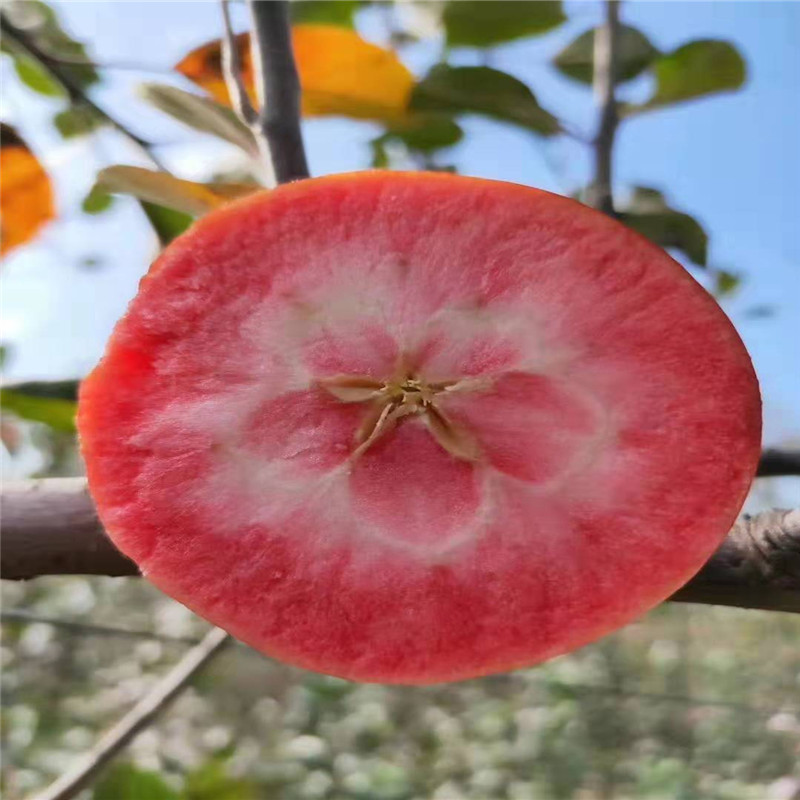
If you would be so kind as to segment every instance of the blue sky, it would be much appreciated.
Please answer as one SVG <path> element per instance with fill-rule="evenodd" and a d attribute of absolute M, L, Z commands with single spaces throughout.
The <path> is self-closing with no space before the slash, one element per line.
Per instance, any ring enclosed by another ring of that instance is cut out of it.
<path fill-rule="evenodd" d="M 724 304 L 753 356 L 765 398 L 765 442 L 800 444 L 800 323 L 800 204 L 796 196 L 800 173 L 800 50 L 794 40 L 800 28 L 800 4 L 777 2 L 628 2 L 623 5 L 623 21 L 641 28 L 663 50 L 697 37 L 725 38 L 734 42 L 748 61 L 748 83 L 743 91 L 644 115 L 622 127 L 618 140 L 616 187 L 620 197 L 632 184 L 662 188 L 675 207 L 695 215 L 711 234 L 710 262 L 744 274 L 746 281 L 739 293 Z M 106 338 L 155 252 L 135 204 L 123 200 L 100 218 L 85 218 L 78 207 L 98 168 L 110 162 L 141 163 L 135 151 L 110 130 L 90 140 L 64 144 L 48 123 L 60 104 L 21 90 L 6 63 L 2 64 L 2 119 L 17 125 L 55 175 L 61 216 L 34 245 L 19 250 L 4 266 L 2 339 L 13 347 L 6 375 L 11 378 L 56 377 L 83 375 L 99 358 Z M 102 63 L 134 62 L 164 71 L 195 45 L 220 34 L 219 8 L 216 2 L 85 2 L 71 0 L 53 3 L 70 33 L 91 43 L 90 52 Z M 464 173 L 525 183 L 556 191 L 572 191 L 586 180 L 589 164 L 586 147 L 574 141 L 549 142 L 487 120 L 467 120 L 467 138 L 446 157 Z M 600 19 L 599 3 L 567 3 L 570 22 L 553 34 L 497 48 L 490 63 L 528 82 L 543 105 L 588 134 L 596 123 L 590 91 L 555 74 L 547 60 L 567 42 Z M 231 167 L 238 157 L 231 149 L 171 122 L 136 99 L 135 86 L 143 80 L 173 81 L 165 74 L 113 69 L 93 96 L 133 128 L 164 144 L 159 152 L 175 171 L 187 177 L 208 177 L 220 163 Z M 363 168 L 369 160 L 367 142 L 376 132 L 369 124 L 324 119 L 304 124 L 312 172 L 318 174 Z M 418 74 L 436 60 L 439 44 L 414 45 L 403 56 Z M 362 33 L 379 42 L 386 36 L 380 14 L 370 12 L 363 17 Z M 460 63 L 479 63 L 477 52 L 463 49 L 454 55 Z M 774 312 L 770 318 L 750 318 L 749 310 L 768 305 Z M 634 97 L 647 95 L 648 83 L 641 79 L 628 89 Z M 100 266 L 80 265 L 86 259 L 101 258 Z M 243 8 L 234 9 L 243 25 Z"/>

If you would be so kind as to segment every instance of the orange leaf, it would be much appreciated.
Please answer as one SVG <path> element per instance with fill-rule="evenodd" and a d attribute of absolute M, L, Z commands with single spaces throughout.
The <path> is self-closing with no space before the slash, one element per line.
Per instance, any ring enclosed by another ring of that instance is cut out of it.
<path fill-rule="evenodd" d="M 44 224 L 54 217 L 53 192 L 49 178 L 39 162 L 13 128 L 3 124 L 0 128 L 0 254 L 4 255 L 14 248 L 24 244 L 34 238 Z"/>
<path fill-rule="evenodd" d="M 305 117 L 335 115 L 366 119 L 394 119 L 402 116 L 406 110 L 414 80 L 413 76 L 394 53 L 364 40 L 355 31 L 332 25 L 309 25 L 295 25 L 292 30 L 293 45 L 302 89 L 302 110 Z M 217 101 L 230 105 L 230 100 L 221 70 L 221 41 L 215 40 L 195 49 L 176 65 L 176 70 L 211 94 Z M 241 34 L 235 37 L 249 94 L 254 99 L 253 69 L 248 34 Z"/>

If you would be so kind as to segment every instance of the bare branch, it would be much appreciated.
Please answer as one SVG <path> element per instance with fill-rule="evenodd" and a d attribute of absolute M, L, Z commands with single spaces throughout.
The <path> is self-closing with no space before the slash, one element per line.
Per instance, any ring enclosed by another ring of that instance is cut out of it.
<path fill-rule="evenodd" d="M 78 81 L 76 81 L 62 63 L 60 59 L 56 60 L 38 46 L 25 32 L 14 25 L 4 14 L 0 13 L 0 29 L 3 35 L 14 46 L 23 51 L 46 68 L 57 82 L 63 87 L 73 105 L 89 107 L 109 124 L 133 143 L 152 164 L 160 169 L 166 169 L 152 150 L 152 144 L 131 131 L 122 123 L 92 100 Z"/>
<path fill-rule="evenodd" d="M 226 632 L 214 627 L 203 639 L 183 656 L 180 660 L 122 719 L 117 722 L 77 764 L 60 777 L 35 799 L 38 800 L 69 800 L 89 785 L 110 760 L 155 719 L 162 710 L 185 688 L 194 675 L 210 661 L 231 638 Z"/>
<path fill-rule="evenodd" d="M 231 21 L 228 0 L 220 0 L 224 26 L 224 35 L 222 39 L 222 69 L 228 91 L 234 108 L 242 120 L 251 126 L 257 121 L 257 114 L 248 95 L 244 80 L 240 55 Z"/>
<path fill-rule="evenodd" d="M 300 85 L 291 42 L 288 1 L 284 0 L 272 0 L 265 2 L 258 0 L 247 0 L 252 20 L 251 47 L 255 84 L 260 107 L 257 120 L 253 128 L 265 159 L 271 167 L 277 184 L 307 178 L 309 174 L 300 125 Z"/>
<path fill-rule="evenodd" d="M 757 475 L 762 477 L 800 476 L 800 450 L 781 450 L 773 448 L 763 450 L 759 464 Z"/>
<path fill-rule="evenodd" d="M 137 566 L 115 548 L 99 523 L 85 480 L 78 478 L 56 478 L 5 484 L 2 489 L 2 578 L 27 579 L 41 575 L 80 574 L 118 576 L 139 574 Z"/>
<path fill-rule="evenodd" d="M 774 510 L 751 517 L 745 516 L 736 525 L 718 550 L 696 577 L 670 599 L 687 602 L 725 605 L 800 613 L 800 509 L 791 511 Z"/>
<path fill-rule="evenodd" d="M 114 576 L 131 576 L 139 574 L 135 564 L 116 551 L 102 529 L 83 479 L 46 479 L 9 485 L 2 491 L 2 578 L 17 580 L 56 574 L 100 574 Z M 740 520 L 721 547 L 697 575 L 671 599 L 682 601 L 800 612 L 800 515 L 799 511 L 771 511 Z"/>
<path fill-rule="evenodd" d="M 165 66 L 160 66 L 132 61 L 96 61 L 86 57 L 78 57 L 52 53 L 50 49 L 40 48 L 41 52 L 45 54 L 50 62 L 67 66 L 84 66 L 93 68 L 97 70 L 112 70 L 125 71 L 164 75 L 174 77 L 175 71 Z"/>
<path fill-rule="evenodd" d="M 26 624 L 39 623 L 50 625 L 78 635 L 95 635 L 137 639 L 151 639 L 170 644 L 187 644 L 194 645 L 200 642 L 200 638 L 166 635 L 144 630 L 134 630 L 87 622 L 72 620 L 41 614 L 23 609 L 13 608 L 0 612 L 0 621 L 7 623 L 22 623 Z"/>
<path fill-rule="evenodd" d="M 592 206 L 605 213 L 614 216 L 612 183 L 613 153 L 617 127 L 619 122 L 616 95 L 617 47 L 619 35 L 619 0 L 605 0 L 605 22 L 596 32 L 594 44 L 594 91 L 601 110 L 599 129 L 594 142 L 594 176 L 589 199 Z"/>

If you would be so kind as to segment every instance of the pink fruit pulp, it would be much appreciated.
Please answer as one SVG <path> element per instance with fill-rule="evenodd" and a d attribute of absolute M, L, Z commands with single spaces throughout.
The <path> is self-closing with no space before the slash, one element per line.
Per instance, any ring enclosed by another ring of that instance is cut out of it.
<path fill-rule="evenodd" d="M 713 299 L 669 256 L 625 227 L 569 199 L 513 184 L 435 174 L 371 172 L 307 180 L 239 201 L 205 217 L 158 258 L 110 341 L 104 359 L 82 386 L 79 423 L 91 490 L 108 534 L 156 586 L 250 645 L 293 664 L 353 679 L 412 685 L 462 679 L 532 664 L 582 645 L 636 618 L 682 585 L 718 546 L 741 507 L 756 467 L 760 440 L 760 398 L 751 362 L 738 336 Z"/>

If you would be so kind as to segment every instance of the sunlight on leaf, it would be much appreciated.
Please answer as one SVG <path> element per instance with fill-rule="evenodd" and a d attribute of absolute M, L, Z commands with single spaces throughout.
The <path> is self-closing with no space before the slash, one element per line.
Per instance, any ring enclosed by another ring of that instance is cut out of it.
<path fill-rule="evenodd" d="M 228 184 L 224 183 L 206 184 L 179 179 L 166 172 L 161 172 L 133 166 L 118 165 L 103 169 L 98 174 L 95 188 L 101 191 L 128 195 L 196 216 L 204 214 L 234 199 L 259 191 L 263 188 L 256 184 Z"/>
<path fill-rule="evenodd" d="M 307 116 L 339 115 L 357 118 L 389 119 L 400 116 L 405 112 L 413 84 L 413 76 L 393 52 L 365 41 L 354 32 L 328 26 L 296 26 L 293 30 L 293 42 L 303 93 L 303 113 Z"/>
<path fill-rule="evenodd" d="M 15 54 L 13 60 L 15 72 L 19 78 L 26 86 L 39 94 L 49 97 L 62 97 L 66 94 L 63 88 L 39 62 L 24 54 Z"/>
<path fill-rule="evenodd" d="M 1 389 L 0 394 L 0 404 L 4 412 L 10 412 L 20 418 L 30 421 L 43 423 L 56 430 L 67 432 L 75 432 L 75 416 L 77 409 L 77 403 L 57 398 L 40 397 L 28 395 L 12 389 Z"/>
<path fill-rule="evenodd" d="M 200 96 L 172 86 L 153 83 L 145 83 L 140 86 L 140 92 L 144 99 L 163 112 L 192 128 L 201 132 L 210 134 L 234 144 L 250 154 L 257 154 L 257 147 L 251 131 L 239 119 L 232 110 L 209 98 Z"/>
<path fill-rule="evenodd" d="M 37 159 L 12 127 L 3 124 L 0 129 L 0 254 L 4 255 L 13 249 L 30 241 L 38 234 L 44 224 L 55 217 L 53 191 L 49 177 Z"/>
<path fill-rule="evenodd" d="M 675 103 L 696 99 L 711 94 L 736 90 L 742 86 L 746 78 L 746 64 L 736 48 L 728 42 L 708 39 L 692 41 L 665 55 L 653 62 L 652 68 L 656 81 L 656 88 L 652 97 L 644 104 L 624 107 L 625 113 L 631 114 L 657 108 Z"/>
<path fill-rule="evenodd" d="M 402 117 L 408 103 L 413 83 L 413 76 L 392 51 L 380 47 L 364 40 L 355 31 L 333 25 L 295 25 L 292 30 L 293 46 L 302 88 L 302 112 L 306 117 L 335 115 L 361 119 L 391 120 Z M 192 51 L 175 66 L 176 70 L 211 94 L 217 101 L 230 105 L 230 100 L 221 71 L 221 45 L 218 39 Z M 254 96 L 252 63 L 248 35 L 240 34 L 237 38 L 245 80 L 252 100 Z"/>
<path fill-rule="evenodd" d="M 336 25 L 348 28 L 354 28 L 354 16 L 359 4 L 356 0 L 293 0 L 290 4 L 291 21 L 296 24 L 304 23 L 309 24 L 314 23 Z"/>

